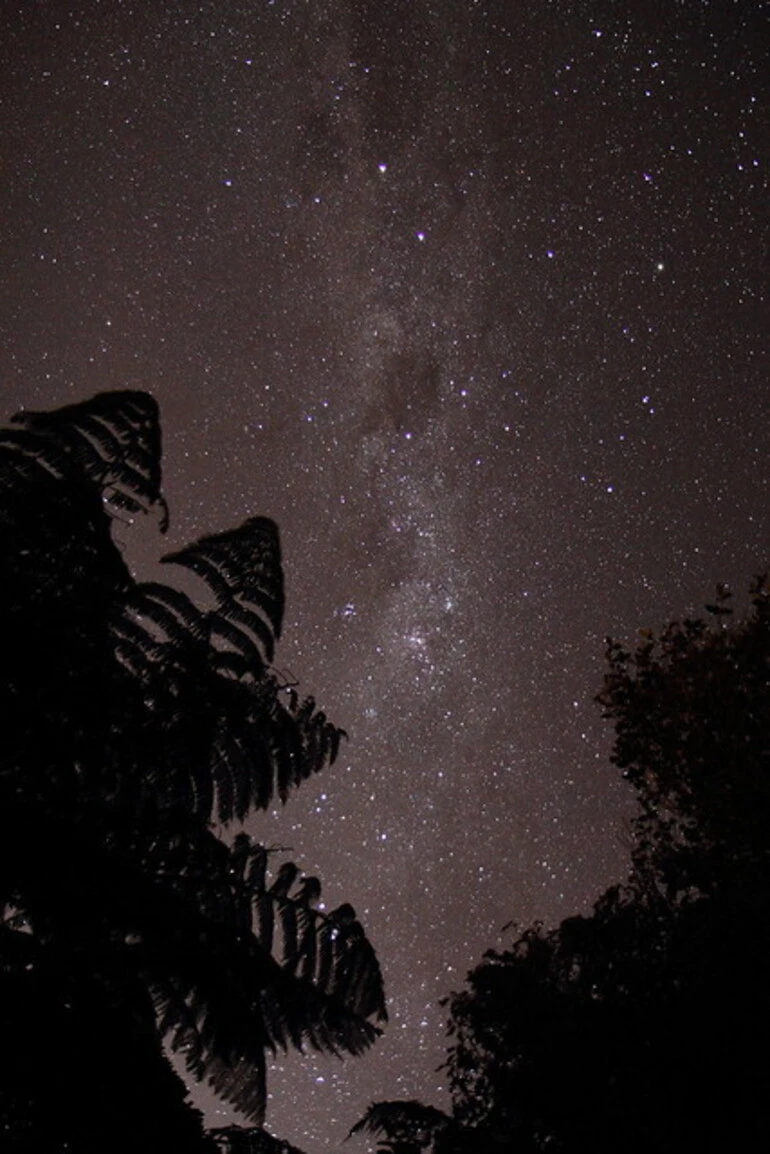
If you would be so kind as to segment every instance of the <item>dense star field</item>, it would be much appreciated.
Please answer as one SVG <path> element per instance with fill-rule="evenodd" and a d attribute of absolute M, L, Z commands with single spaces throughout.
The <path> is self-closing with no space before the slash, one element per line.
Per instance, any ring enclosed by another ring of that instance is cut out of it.
<path fill-rule="evenodd" d="M 564 3 L 509 0 L 252 0 L 146 4 L 7 0 L 0 8 L 0 115 L 2 146 L 0 265 L 0 394 L 4 420 L 20 408 L 52 408 L 107 389 L 149 389 L 161 404 L 171 528 L 164 550 L 257 513 L 275 518 L 282 532 L 289 612 L 277 665 L 351 734 L 334 769 L 305 785 L 284 811 L 256 819 L 248 829 L 323 879 L 326 904 L 353 903 L 385 968 L 391 1020 L 385 1037 L 367 1057 L 342 1063 L 290 1055 L 273 1072 L 268 1128 L 314 1154 L 338 1144 L 372 1098 L 416 1097 L 442 1104 L 443 1013 L 438 1003 L 514 920 L 554 922 L 583 908 L 626 868 L 628 794 L 609 762 L 610 735 L 593 700 L 601 682 L 604 640 L 698 609 L 719 579 L 741 590 L 770 563 L 767 469 L 770 416 L 765 364 L 767 24 L 752 0 Z M 161 546 L 150 533 L 121 526 L 117 534 L 141 571 Z M 212 1124 L 227 1117 L 202 1093 Z"/>

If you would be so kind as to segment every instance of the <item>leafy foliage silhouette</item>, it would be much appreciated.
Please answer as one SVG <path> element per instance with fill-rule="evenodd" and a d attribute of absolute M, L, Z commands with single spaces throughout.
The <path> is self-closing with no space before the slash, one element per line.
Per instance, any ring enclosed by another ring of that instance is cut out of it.
<path fill-rule="evenodd" d="M 357 1126 L 380 1132 L 384 1149 L 406 1154 L 458 1154 L 469 1147 L 561 1154 L 671 1154 L 683 1150 L 716 1151 L 761 1148 L 770 1125 L 766 1091 L 770 1068 L 765 1041 L 770 1021 L 766 974 L 770 943 L 770 774 L 770 598 L 764 578 L 754 582 L 746 620 L 734 621 L 729 612 L 729 591 L 721 587 L 710 610 L 713 619 L 672 623 L 658 636 L 644 629 L 634 652 L 608 642 L 608 670 L 599 700 L 617 729 L 613 760 L 636 791 L 640 809 L 632 827 L 632 866 L 629 881 L 602 894 L 589 917 L 571 917 L 550 931 L 538 923 L 523 930 L 509 949 L 490 953 L 468 976 L 466 988 L 449 996 L 451 1117 L 433 1127 L 409 1123 L 415 1103 L 377 1103 Z"/>
<path fill-rule="evenodd" d="M 417 1154 L 428 1147 L 440 1149 L 441 1136 L 453 1128 L 452 1119 L 442 1111 L 414 1100 L 373 1103 L 350 1131 L 348 1137 L 361 1133 L 370 1133 L 378 1137 L 378 1149 L 389 1154 Z"/>
<path fill-rule="evenodd" d="M 276 1138 L 261 1127 L 243 1127 L 233 1125 L 212 1129 L 209 1133 L 216 1143 L 221 1154 L 302 1154 L 302 1151 L 286 1142 Z"/>
<path fill-rule="evenodd" d="M 378 961 L 351 907 L 319 911 L 320 884 L 286 862 L 271 882 L 266 850 L 241 832 L 228 846 L 212 829 L 265 808 L 334 760 L 342 734 L 313 703 L 284 688 L 270 665 L 283 611 L 283 581 L 277 529 L 260 517 L 165 556 L 165 564 L 190 568 L 209 590 L 205 608 L 172 584 L 134 580 L 110 534 L 114 515 L 156 516 L 162 533 L 169 521 L 161 490 L 161 436 L 157 405 L 146 393 L 105 394 L 51 413 L 20 413 L 0 436 L 0 521 L 3 742 L 0 769 L 0 1013 L 6 1046 L 19 1057 L 0 1091 L 4 1151 L 102 1150 L 129 1151 L 212 1149 L 162 1050 L 163 1038 L 183 1057 L 188 1069 L 260 1127 L 265 1115 L 265 1054 L 290 1046 L 357 1055 L 373 1042 L 386 1015 Z"/>

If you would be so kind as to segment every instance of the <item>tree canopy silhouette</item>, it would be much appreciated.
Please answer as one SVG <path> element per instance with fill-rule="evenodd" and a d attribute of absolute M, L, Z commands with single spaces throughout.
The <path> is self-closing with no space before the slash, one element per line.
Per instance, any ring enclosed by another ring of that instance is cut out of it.
<path fill-rule="evenodd" d="M 304 1154 L 301 1150 L 284 1141 L 277 1139 L 261 1127 L 243 1127 L 236 1124 L 212 1129 L 209 1133 L 216 1143 L 221 1154 Z"/>
<path fill-rule="evenodd" d="M 713 619 L 673 623 L 658 636 L 644 629 L 634 652 L 608 643 L 608 670 L 599 700 L 617 729 L 613 760 L 636 791 L 640 807 L 632 826 L 632 867 L 628 882 L 603 894 L 590 917 L 571 917 L 551 931 L 537 924 L 524 930 L 509 949 L 491 953 L 469 974 L 466 988 L 448 998 L 451 1042 L 448 1065 L 453 1114 L 428 1125 L 398 1102 L 376 1104 L 358 1125 L 379 1132 L 382 1148 L 404 1154 L 456 1154 L 471 1147 L 560 1154 L 655 1154 L 759 1148 L 770 1123 L 766 1091 L 770 1070 L 766 1042 L 770 1013 L 766 974 L 770 940 L 770 598 L 764 578 L 752 585 L 750 610 L 744 621 L 731 621 L 728 590 L 721 588 L 710 610 Z"/>
<path fill-rule="evenodd" d="M 277 528 L 260 516 L 167 555 L 162 561 L 192 570 L 209 591 L 203 607 L 171 582 L 137 582 L 125 564 L 111 534 L 113 516 L 155 516 L 162 533 L 169 520 L 161 489 L 161 436 L 157 405 L 148 394 L 119 391 L 49 413 L 21 412 L 0 436 L 0 522 L 3 740 L 0 769 L 0 1011 L 4 1049 L 15 1058 L 0 1088 L 1 1148 L 10 1151 L 201 1151 L 213 1148 L 163 1052 L 163 1040 L 181 1055 L 188 1069 L 259 1126 L 265 1117 L 265 1054 L 289 1047 L 358 1054 L 373 1042 L 385 1017 L 382 976 L 373 950 L 349 904 L 325 914 L 318 907 L 321 885 L 288 862 L 272 877 L 266 849 L 242 833 L 226 843 L 213 830 L 268 806 L 334 760 L 342 734 L 313 703 L 283 685 L 271 666 L 283 610 L 283 580 Z"/>

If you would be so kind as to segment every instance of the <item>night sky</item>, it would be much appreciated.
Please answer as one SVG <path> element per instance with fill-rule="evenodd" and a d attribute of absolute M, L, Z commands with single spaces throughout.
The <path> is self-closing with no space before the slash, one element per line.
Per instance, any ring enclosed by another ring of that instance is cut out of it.
<path fill-rule="evenodd" d="M 120 530 L 134 563 L 257 513 L 275 518 L 282 532 L 289 610 L 276 664 L 351 734 L 334 768 L 304 785 L 283 812 L 255 817 L 247 829 L 322 877 L 327 906 L 352 901 L 385 968 L 391 1018 L 386 1036 L 367 1058 L 340 1062 L 289 1055 L 272 1074 L 268 1127 L 313 1154 L 335 1148 L 372 1098 L 419 1097 L 443 1106 L 444 1013 L 437 1004 L 514 920 L 555 922 L 587 906 L 626 870 L 631 799 L 608 759 L 611 734 L 596 705 L 607 633 L 631 640 L 636 629 L 699 609 L 721 579 L 741 590 L 770 564 L 768 486 L 770 406 L 765 369 L 767 26 L 752 0 L 603 0 L 569 3 L 515 0 L 223 0 L 199 3 L 5 0 L 0 5 L 0 415 L 69 403 L 108 389 L 149 389 L 161 404 L 171 531 L 165 542 Z"/>

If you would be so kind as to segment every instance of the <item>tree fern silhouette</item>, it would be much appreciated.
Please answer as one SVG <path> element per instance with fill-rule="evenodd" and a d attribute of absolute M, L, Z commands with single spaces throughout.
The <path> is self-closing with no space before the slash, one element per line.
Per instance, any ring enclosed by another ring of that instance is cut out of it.
<path fill-rule="evenodd" d="M 209 591 L 204 606 L 171 584 L 136 582 L 111 537 L 113 515 L 156 515 L 162 533 L 169 519 L 161 491 L 160 426 L 155 400 L 140 392 L 104 394 L 53 413 L 20 413 L 0 436 L 0 561 L 3 577 L 0 698 L 4 720 L 0 772 L 0 1007 L 7 1044 L 21 1056 L 0 1097 L 0 1125 L 6 1125 L 7 1150 L 92 1150 L 112 1149 L 202 1151 L 210 1147 L 162 1051 L 164 1037 L 181 1054 L 190 1072 L 260 1125 L 265 1114 L 265 1054 L 288 1046 L 358 1054 L 373 1042 L 385 1017 L 382 976 L 374 953 L 349 906 L 325 915 L 316 908 L 320 887 L 287 863 L 270 882 L 266 850 L 241 834 L 228 846 L 211 829 L 271 805 L 335 759 L 342 733 L 307 699 L 285 689 L 271 665 L 283 611 L 283 583 L 277 527 L 259 516 L 167 555 L 165 563 L 190 569 Z M 42 1057 L 40 1037 L 48 1037 L 57 1060 Z M 136 1100 L 145 1100 L 155 1120 L 151 1128 Z"/>

